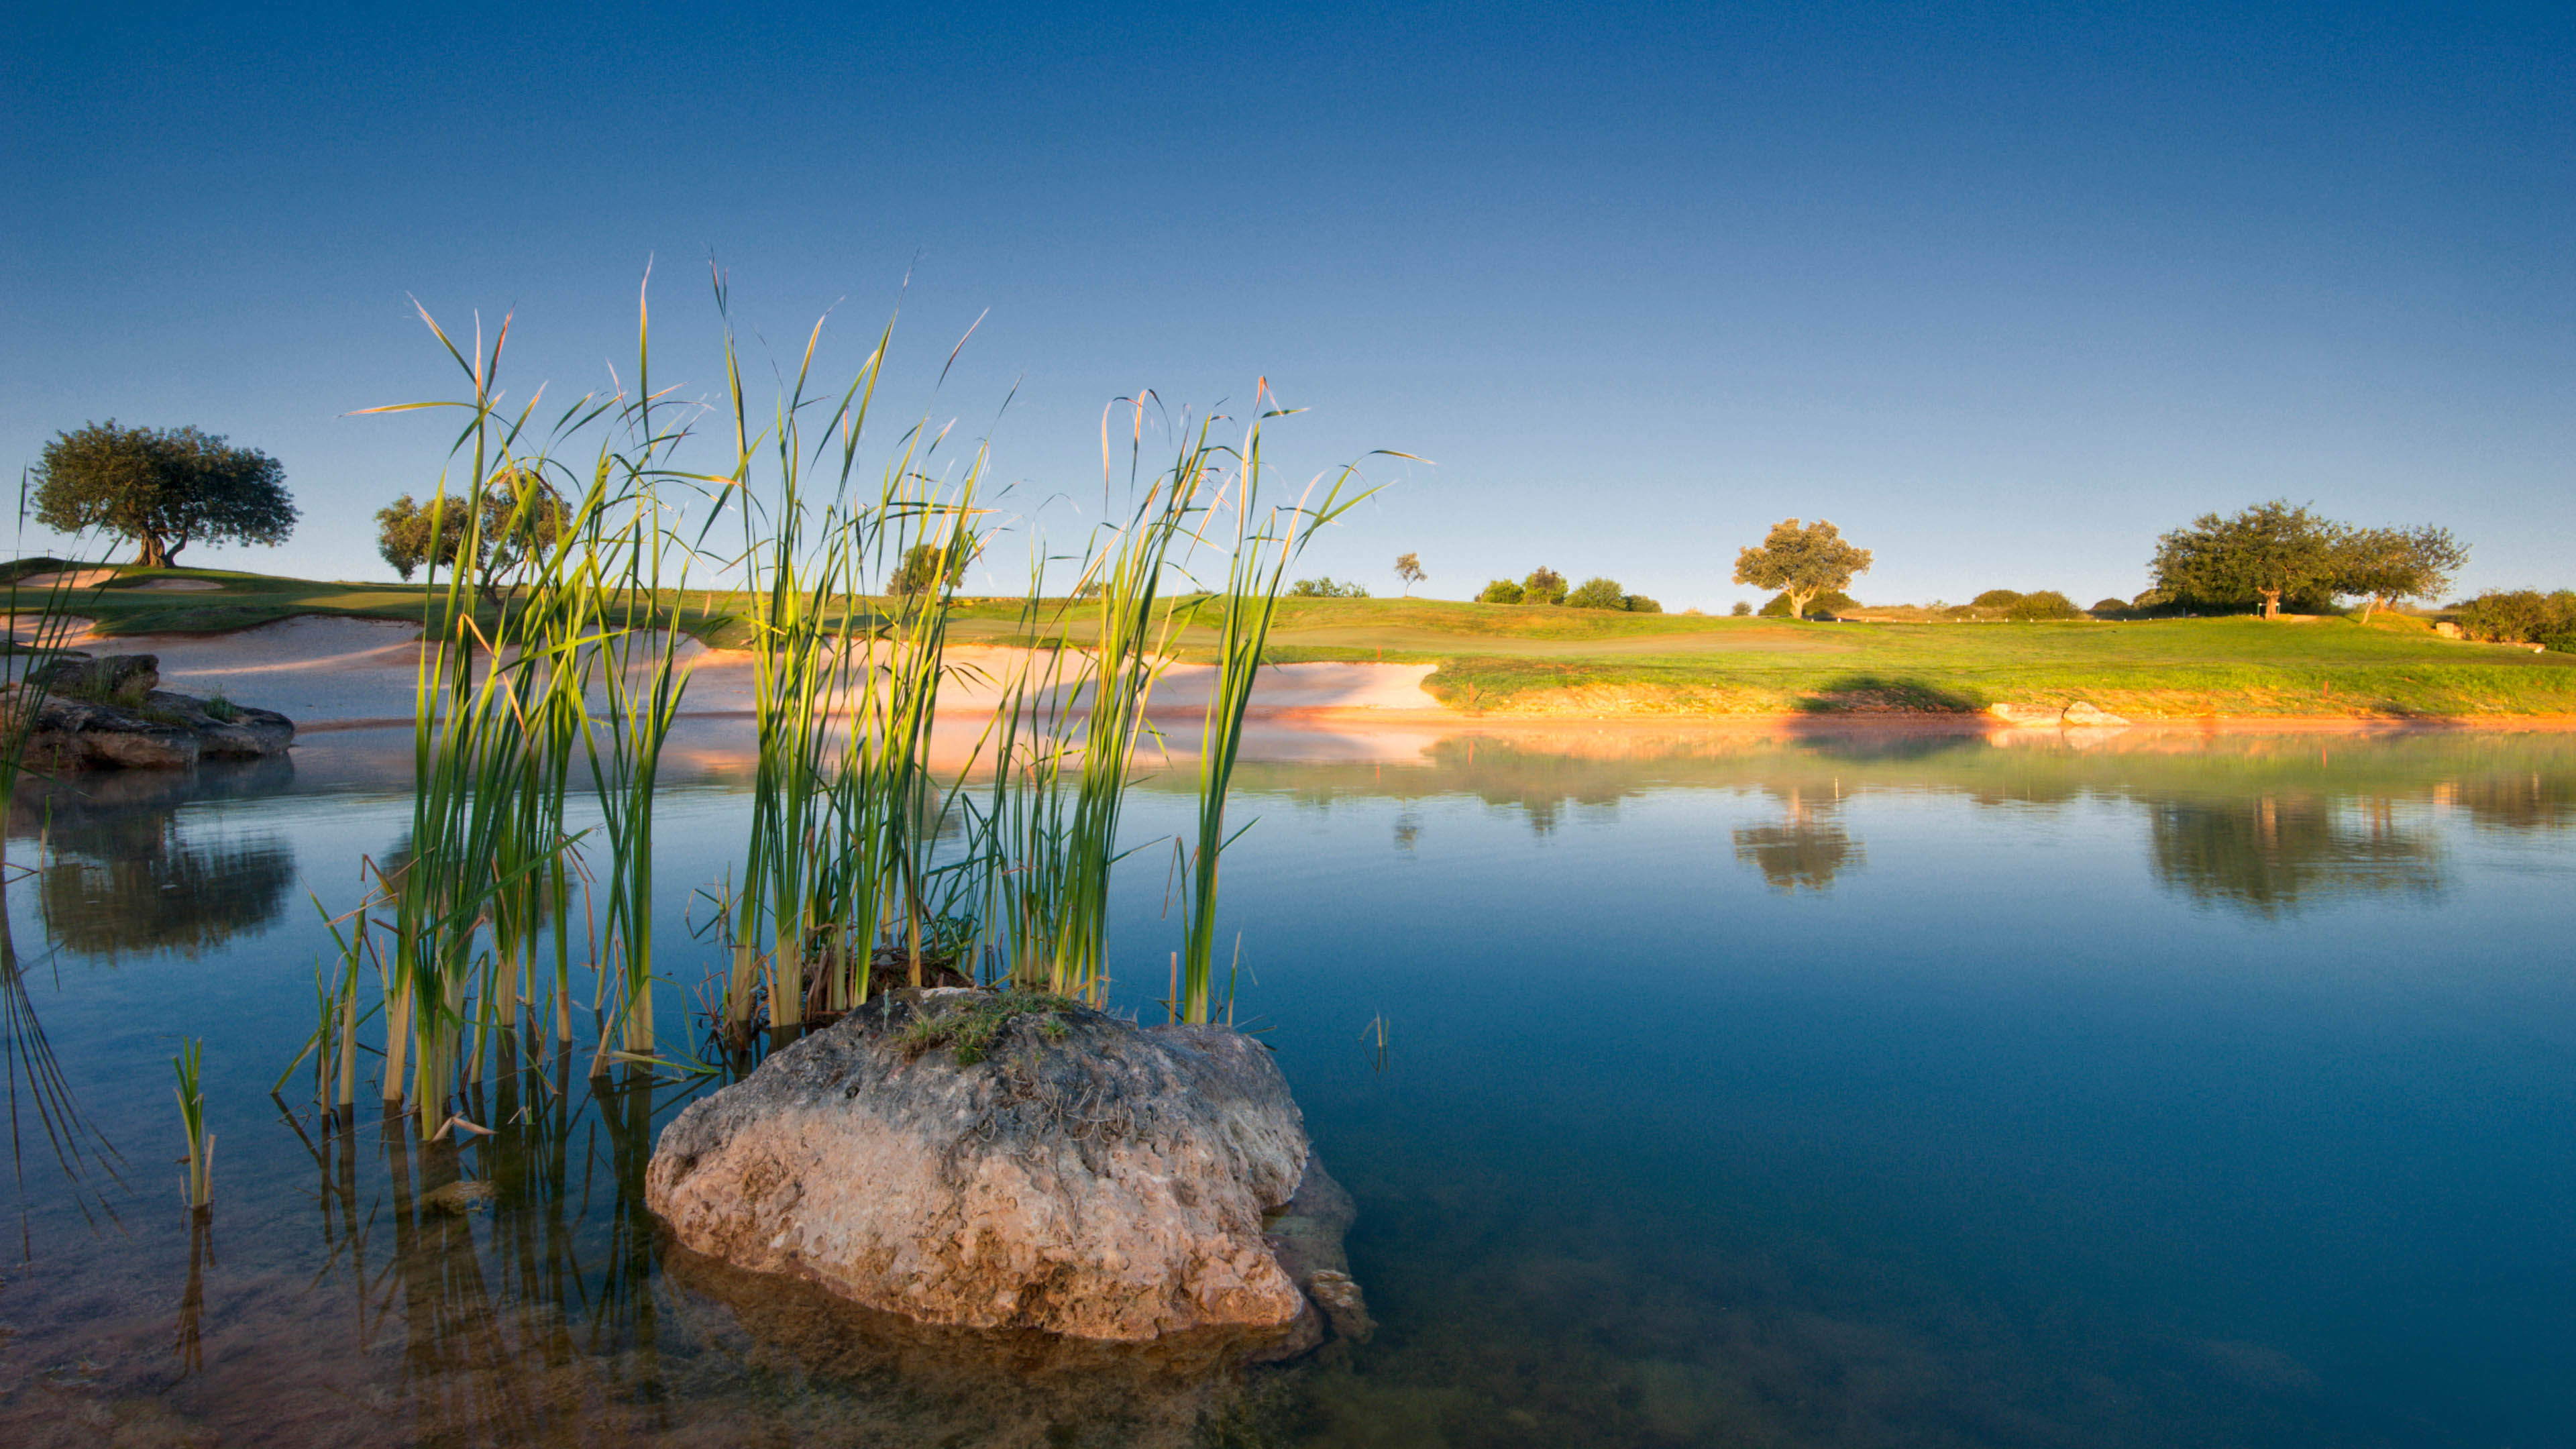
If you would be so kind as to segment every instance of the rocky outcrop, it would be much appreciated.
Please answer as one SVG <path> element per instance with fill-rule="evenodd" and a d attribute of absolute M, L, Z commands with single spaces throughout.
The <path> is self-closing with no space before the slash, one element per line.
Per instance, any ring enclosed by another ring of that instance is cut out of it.
<path fill-rule="evenodd" d="M 745 1080 L 688 1106 L 664 1131 L 647 1174 L 646 1203 L 683 1247 L 742 1269 L 803 1277 L 849 1301 L 928 1323 L 1130 1342 L 1213 1329 L 1265 1330 L 1293 1349 L 1313 1342 L 1321 1327 L 1301 1283 L 1322 1280 L 1324 1297 L 1349 1299 L 1334 1321 L 1366 1324 L 1339 1245 L 1349 1201 L 1312 1162 L 1302 1119 L 1268 1050 L 1228 1027 L 1144 1027 L 1059 1000 L 952 990 L 894 993 L 779 1052 Z"/>
<path fill-rule="evenodd" d="M 2129 720 L 2085 701 L 2079 701 L 2070 705 L 2005 702 L 1988 706 L 1987 714 L 2016 726 L 2025 727 L 2060 725 L 2072 728 L 2100 728 L 2126 726 Z"/>
<path fill-rule="evenodd" d="M 121 655 L 52 662 L 31 675 L 46 687 L 28 740 L 27 763 L 42 770 L 61 771 L 107 768 L 186 769 L 203 759 L 254 759 L 280 754 L 292 745 L 296 726 L 282 714 L 160 690 L 155 655 Z"/>

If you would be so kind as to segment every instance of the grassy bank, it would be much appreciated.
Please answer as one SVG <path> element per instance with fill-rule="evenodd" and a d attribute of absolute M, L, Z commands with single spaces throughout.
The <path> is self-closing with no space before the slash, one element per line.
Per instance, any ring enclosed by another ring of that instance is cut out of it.
<path fill-rule="evenodd" d="M 2130 717 L 2255 716 L 2438 716 L 2576 714 L 2576 656 L 2441 639 L 2420 619 L 2384 613 L 2367 625 L 2345 618 L 2266 622 L 2250 618 L 2009 624 L 1831 624 L 1406 600 L 1282 599 L 1265 656 L 1274 661 L 1368 661 L 1436 664 L 1425 686 L 1439 703 L 1470 713 L 1514 715 L 1711 715 L 1976 711 L 1996 702 L 2065 703 L 2083 700 Z M 78 593 L 73 607 L 111 635 L 232 630 L 302 614 L 419 621 L 424 597 L 419 586 L 309 581 L 227 571 L 124 569 L 111 585 Z M 738 644 L 746 603 L 738 596 L 693 591 L 664 600 L 683 629 L 713 644 Z M 1023 601 L 960 602 L 949 622 L 952 643 L 1026 642 Z M 1192 627 L 1177 635 L 1185 655 L 1212 651 L 1214 632 Z M 212 592 L 166 592 L 148 586 L 172 578 L 216 583 Z"/>

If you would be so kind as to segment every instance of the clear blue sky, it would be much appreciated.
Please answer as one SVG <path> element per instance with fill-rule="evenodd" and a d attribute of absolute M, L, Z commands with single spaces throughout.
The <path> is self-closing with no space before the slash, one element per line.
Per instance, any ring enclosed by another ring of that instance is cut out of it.
<path fill-rule="evenodd" d="M 457 324 L 516 310 L 514 378 L 569 398 L 631 355 L 635 284 L 654 257 L 662 380 L 719 387 L 705 259 L 724 262 L 751 342 L 789 361 L 814 317 L 837 302 L 830 365 L 853 364 L 909 273 L 894 404 L 987 430 L 1023 497 L 1097 497 L 1100 407 L 1143 386 L 1178 404 L 1243 403 L 1257 376 L 1303 407 L 1285 455 L 1311 469 L 1378 446 L 1429 457 L 1311 553 L 1311 566 L 1392 591 L 1391 557 L 1415 549 L 1445 596 L 1543 562 L 1577 578 L 1605 572 L 1676 607 L 1728 603 L 1733 552 L 1783 515 L 1832 518 L 1880 559 L 1855 592 L 1882 601 L 2058 586 L 2082 601 L 2139 590 L 2154 534 L 2196 514 L 2284 494 L 2357 522 L 2445 522 L 2475 546 L 2466 586 L 2575 583 L 2576 7 L 1766 6 L 1260 8 L 529 6 L 433 13 L 422 7 L 15 7 L 1 47 L 0 459 L 23 466 L 53 433 L 96 419 L 203 426 L 281 458 L 306 519 L 279 551 L 192 549 L 186 562 L 377 578 L 369 514 L 434 479 L 445 443 L 433 424 L 344 414 L 453 388 L 407 297 Z M 959 334 L 991 312 L 937 396 L 928 387 Z"/>

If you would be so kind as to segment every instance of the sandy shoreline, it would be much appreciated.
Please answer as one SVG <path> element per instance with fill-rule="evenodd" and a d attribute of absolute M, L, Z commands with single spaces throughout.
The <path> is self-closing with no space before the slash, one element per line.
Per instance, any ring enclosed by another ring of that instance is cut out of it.
<path fill-rule="evenodd" d="M 306 615 L 223 634 L 102 637 L 83 627 L 64 643 L 94 653 L 150 653 L 158 656 L 165 688 L 280 711 L 308 733 L 405 727 L 411 722 L 419 656 L 416 624 Z M 1249 713 L 1269 726 L 1339 733 L 1363 729 L 1544 733 L 1573 727 L 1782 735 L 1873 732 L 2039 736 L 2100 734 L 2100 730 L 2022 724 L 1983 714 L 1878 712 L 1693 715 L 1658 713 L 1470 712 L 1443 707 L 1421 687 L 1437 665 L 1362 663 L 1285 663 L 1264 669 Z M 2160 733 L 2388 733 L 2473 730 L 2576 731 L 2576 715 L 2381 716 L 2321 715 L 2133 717 L 2113 730 Z M 682 715 L 709 723 L 753 717 L 751 656 L 688 642 L 682 649 L 691 675 Z M 987 717 L 1001 696 L 1000 681 L 1029 658 L 1028 651 L 960 645 L 949 651 L 960 672 L 943 688 L 942 715 L 964 718 Z M 1157 684 L 1150 714 L 1169 730 L 1201 715 L 1214 678 L 1211 665 L 1177 664 Z"/>

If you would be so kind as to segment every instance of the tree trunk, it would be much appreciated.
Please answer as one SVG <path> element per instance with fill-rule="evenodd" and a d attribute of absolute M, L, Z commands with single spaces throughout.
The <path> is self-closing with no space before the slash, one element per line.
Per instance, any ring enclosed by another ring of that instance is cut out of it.
<path fill-rule="evenodd" d="M 166 547 L 157 535 L 148 532 L 140 535 L 140 548 L 135 564 L 140 567 L 162 569 L 171 567 L 172 550 Z"/>
<path fill-rule="evenodd" d="M 2262 617 L 2268 620 L 2276 620 L 2280 615 L 2279 604 L 2281 590 L 2258 590 L 2263 600 Z"/>
<path fill-rule="evenodd" d="M 1790 593 L 1791 619 L 1802 621 L 1806 618 L 1808 604 L 1816 595 L 1816 591 L 1809 591 L 1805 593 Z"/>

